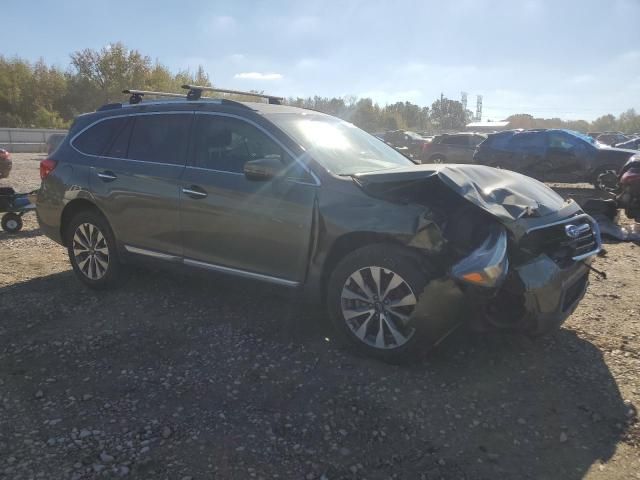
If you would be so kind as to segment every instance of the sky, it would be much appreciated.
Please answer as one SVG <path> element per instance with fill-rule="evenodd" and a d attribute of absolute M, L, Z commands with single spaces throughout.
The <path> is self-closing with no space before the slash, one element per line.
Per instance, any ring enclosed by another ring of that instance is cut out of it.
<path fill-rule="evenodd" d="M 402 100 L 428 106 L 441 94 L 458 100 L 462 91 L 469 93 L 469 108 L 475 111 L 476 95 L 483 95 L 483 120 L 499 120 L 515 113 L 529 113 L 537 117 L 591 120 L 606 113 L 618 114 L 632 107 L 640 112 L 640 0 L 517 0 L 379 1 L 373 0 L 233 1 L 106 1 L 81 0 L 10 2 L 3 4 L 0 55 L 19 56 L 34 61 L 41 57 L 47 62 L 67 69 L 71 52 L 86 48 L 99 49 L 118 40 L 175 70 L 204 67 L 214 84 L 223 88 L 246 90 L 254 89 L 281 96 L 345 96 L 370 97 L 382 105 Z"/>

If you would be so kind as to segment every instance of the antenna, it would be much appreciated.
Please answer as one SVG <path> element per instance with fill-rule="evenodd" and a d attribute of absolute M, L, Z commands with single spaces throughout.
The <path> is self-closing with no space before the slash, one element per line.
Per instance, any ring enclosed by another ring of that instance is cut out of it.
<path fill-rule="evenodd" d="M 146 95 L 150 95 L 168 97 L 174 97 L 185 98 L 184 94 L 164 92 L 148 91 L 142 90 L 124 89 L 122 93 L 131 95 L 129 99 L 129 104 L 137 104 L 142 101 L 142 97 Z"/>
<path fill-rule="evenodd" d="M 475 120 L 479 123 L 482 119 L 482 104 L 483 96 L 481 95 L 477 95 L 476 117 Z"/>
<path fill-rule="evenodd" d="M 236 90 L 220 89 L 211 87 L 192 85 L 183 85 L 182 88 L 189 90 L 187 97 L 188 100 L 197 100 L 201 98 L 203 91 L 231 94 L 250 96 L 267 99 L 269 104 L 275 104 L 280 105 L 284 99 L 283 97 L 278 97 L 271 95 L 261 94 L 253 92 L 238 91 Z"/>

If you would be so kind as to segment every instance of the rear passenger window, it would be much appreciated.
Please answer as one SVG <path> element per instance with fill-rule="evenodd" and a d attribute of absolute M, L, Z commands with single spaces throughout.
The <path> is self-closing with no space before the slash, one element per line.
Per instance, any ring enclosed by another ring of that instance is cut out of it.
<path fill-rule="evenodd" d="M 127 158 L 137 160 L 159 163 L 181 165 L 186 164 L 186 157 L 189 129 L 193 114 L 158 114 L 136 116 L 129 145 Z"/>
<path fill-rule="evenodd" d="M 509 145 L 514 151 L 522 151 L 543 150 L 546 146 L 545 135 L 541 132 L 533 132 L 529 133 L 526 132 L 514 135 Z"/>
<path fill-rule="evenodd" d="M 88 129 L 78 136 L 73 142 L 74 146 L 83 153 L 93 155 L 103 155 L 114 140 L 126 126 L 129 117 L 119 117 L 105 120 L 98 123 Z"/>
<path fill-rule="evenodd" d="M 466 136 L 458 136 L 444 137 L 442 143 L 445 144 L 459 146 L 468 146 L 468 136 L 464 135 Z"/>

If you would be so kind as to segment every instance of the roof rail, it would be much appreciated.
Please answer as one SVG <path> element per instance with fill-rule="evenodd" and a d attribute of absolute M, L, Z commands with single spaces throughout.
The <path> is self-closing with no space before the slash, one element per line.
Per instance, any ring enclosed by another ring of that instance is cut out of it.
<path fill-rule="evenodd" d="M 224 89 L 220 89 L 211 87 L 192 85 L 182 85 L 182 88 L 188 90 L 187 97 L 188 100 L 197 100 L 201 98 L 203 91 L 223 93 L 250 96 L 268 99 L 268 103 L 271 104 L 281 105 L 284 98 L 271 95 L 262 94 L 258 93 Z"/>
<path fill-rule="evenodd" d="M 129 99 L 129 104 L 137 104 L 141 102 L 144 95 L 149 95 L 169 97 L 174 97 L 185 98 L 185 94 L 176 93 L 149 91 L 142 90 L 124 89 L 122 93 L 131 95 Z"/>

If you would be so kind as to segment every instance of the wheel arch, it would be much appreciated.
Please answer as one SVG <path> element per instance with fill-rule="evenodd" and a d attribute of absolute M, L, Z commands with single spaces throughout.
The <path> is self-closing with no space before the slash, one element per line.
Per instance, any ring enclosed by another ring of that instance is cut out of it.
<path fill-rule="evenodd" d="M 358 249 L 369 245 L 385 243 L 407 248 L 405 244 L 401 242 L 392 235 L 375 232 L 353 232 L 347 233 L 337 238 L 331 246 L 325 260 L 322 271 L 321 278 L 321 298 L 323 302 L 326 298 L 327 284 L 330 276 L 340 261 L 350 253 Z"/>
<path fill-rule="evenodd" d="M 64 246 L 68 246 L 67 243 L 68 241 L 66 233 L 69 222 L 78 212 L 90 210 L 98 213 L 106 219 L 105 215 L 95 203 L 85 198 L 78 198 L 69 202 L 64 208 L 62 212 L 60 224 L 60 237 Z"/>

